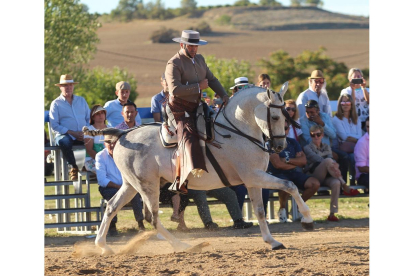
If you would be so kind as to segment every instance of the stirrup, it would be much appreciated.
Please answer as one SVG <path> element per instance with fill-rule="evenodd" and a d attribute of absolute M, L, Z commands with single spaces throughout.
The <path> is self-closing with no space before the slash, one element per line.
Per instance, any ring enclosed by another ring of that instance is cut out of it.
<path fill-rule="evenodd" d="M 168 189 L 169 191 L 180 194 L 186 195 L 188 192 L 187 188 L 186 187 L 188 183 L 188 182 L 187 178 L 181 186 L 180 187 L 179 181 L 180 183 L 180 179 L 181 178 L 177 177 L 172 184 Z"/>

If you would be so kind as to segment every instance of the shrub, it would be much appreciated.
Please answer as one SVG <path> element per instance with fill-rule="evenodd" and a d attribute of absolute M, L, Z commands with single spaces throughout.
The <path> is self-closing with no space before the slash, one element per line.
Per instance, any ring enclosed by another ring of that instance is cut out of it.
<path fill-rule="evenodd" d="M 112 100 L 116 98 L 115 91 L 115 85 L 120 81 L 125 81 L 129 83 L 131 87 L 131 93 L 129 99 L 134 102 L 139 93 L 135 93 L 137 86 L 137 82 L 133 76 L 125 70 L 118 67 L 113 67 L 112 71 L 100 67 L 96 67 L 91 70 L 88 70 L 84 76 L 80 81 L 79 79 L 80 84 L 76 85 L 74 90 L 75 94 L 84 97 L 90 107 L 96 104 L 104 105 L 107 101 Z"/>
<path fill-rule="evenodd" d="M 231 24 L 231 16 L 227 15 L 223 15 L 221 16 L 217 19 L 216 20 L 215 22 L 219 25 L 227 25 Z"/>
<path fill-rule="evenodd" d="M 151 41 L 154 43 L 169 43 L 173 42 L 172 39 L 172 38 L 180 36 L 180 34 L 177 30 L 169 29 L 165 28 L 167 27 L 162 27 L 161 29 L 154 31 L 150 37 Z"/>
<path fill-rule="evenodd" d="M 210 26 L 206 21 L 203 21 L 200 23 L 195 27 L 190 27 L 187 29 L 192 30 L 198 31 L 201 35 L 207 34 L 212 32 L 212 30 Z"/>

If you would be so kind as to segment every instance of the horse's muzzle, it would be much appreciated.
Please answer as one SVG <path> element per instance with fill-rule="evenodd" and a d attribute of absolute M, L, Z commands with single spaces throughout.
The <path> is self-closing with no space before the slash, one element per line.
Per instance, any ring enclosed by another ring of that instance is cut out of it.
<path fill-rule="evenodd" d="M 284 138 L 280 138 L 276 139 L 273 139 L 273 150 L 277 153 L 279 153 L 286 148 L 286 139 Z"/>

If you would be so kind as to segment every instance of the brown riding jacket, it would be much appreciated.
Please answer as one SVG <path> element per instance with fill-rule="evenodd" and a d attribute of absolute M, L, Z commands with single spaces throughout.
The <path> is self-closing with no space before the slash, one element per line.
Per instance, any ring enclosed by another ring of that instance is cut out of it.
<path fill-rule="evenodd" d="M 169 90 L 170 95 L 174 96 L 193 103 L 198 103 L 200 99 L 200 96 L 198 83 L 204 79 L 208 79 L 208 84 L 210 88 L 222 98 L 227 95 L 223 87 L 218 80 L 208 68 L 203 55 L 197 54 L 194 59 L 195 63 L 193 64 L 192 59 L 185 55 L 182 49 L 168 61 L 166 68 L 165 75 Z"/>

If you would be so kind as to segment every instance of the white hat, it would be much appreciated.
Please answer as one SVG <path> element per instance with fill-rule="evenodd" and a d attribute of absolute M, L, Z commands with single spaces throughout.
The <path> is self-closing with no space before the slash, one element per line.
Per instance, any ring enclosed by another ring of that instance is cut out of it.
<path fill-rule="evenodd" d="M 183 30 L 182 33 L 181 37 L 171 39 L 173 40 L 173 41 L 185 44 L 192 45 L 206 45 L 208 42 L 204 40 L 200 40 L 200 36 L 199 32 L 192 30 Z"/>
<path fill-rule="evenodd" d="M 231 86 L 230 89 L 234 89 L 236 86 L 247 85 L 248 83 L 248 78 L 246 77 L 240 77 L 238 78 L 237 78 L 234 80 L 235 84 L 232 88 Z"/>

